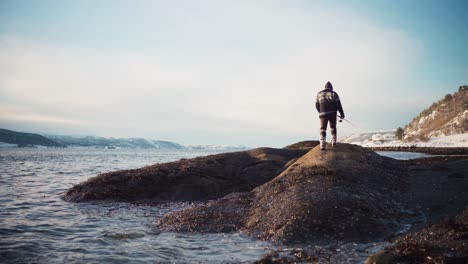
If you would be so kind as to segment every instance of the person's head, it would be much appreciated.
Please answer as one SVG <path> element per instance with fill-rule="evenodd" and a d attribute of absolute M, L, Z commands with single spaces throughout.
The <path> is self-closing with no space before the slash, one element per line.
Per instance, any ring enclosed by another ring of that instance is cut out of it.
<path fill-rule="evenodd" d="M 328 89 L 333 90 L 333 88 L 332 84 L 328 81 L 325 85 L 325 89 Z"/>

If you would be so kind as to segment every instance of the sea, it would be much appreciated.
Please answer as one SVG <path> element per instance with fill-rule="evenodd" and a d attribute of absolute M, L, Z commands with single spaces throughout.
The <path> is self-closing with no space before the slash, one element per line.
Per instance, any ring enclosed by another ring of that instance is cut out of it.
<path fill-rule="evenodd" d="M 70 203 L 62 199 L 64 193 L 73 186 L 103 172 L 136 168 L 148 165 L 213 154 L 223 152 L 219 150 L 169 150 L 66 148 L 0 148 L 0 263 L 251 263 L 273 250 L 282 250 L 281 246 L 249 237 L 243 233 L 217 234 L 189 234 L 161 232 L 154 223 L 169 212 L 191 207 L 192 203 L 172 203 L 157 205 L 151 205 L 117 202 Z M 341 254 L 347 263 L 360 263 L 366 255 L 380 249 L 384 244 L 346 244 L 332 247 L 332 251 Z M 346 253 L 346 249 L 351 247 L 354 257 Z M 357 248 L 362 254 L 355 254 Z"/>

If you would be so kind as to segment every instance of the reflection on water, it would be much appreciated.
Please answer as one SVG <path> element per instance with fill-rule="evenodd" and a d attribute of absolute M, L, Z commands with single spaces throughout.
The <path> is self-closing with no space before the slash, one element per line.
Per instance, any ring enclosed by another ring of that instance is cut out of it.
<path fill-rule="evenodd" d="M 210 154 L 206 151 L 154 150 L 129 150 L 75 149 L 0 149 L 0 262 L 15 263 L 33 262 L 44 263 L 84 262 L 131 263 L 166 262 L 177 263 L 198 262 L 229 263 L 248 262 L 258 258 L 265 253 L 265 247 L 269 247 L 269 243 L 256 241 L 241 234 L 187 234 L 161 233 L 154 225 L 155 220 L 171 211 L 183 209 L 191 205 L 182 203 L 153 206 L 103 202 L 87 203 L 68 203 L 61 199 L 63 192 L 74 185 L 98 174 L 107 171 L 140 167 L 145 165 Z"/>
<path fill-rule="evenodd" d="M 380 154 L 379 155 L 388 157 L 400 160 L 405 160 L 421 158 L 434 156 L 432 155 L 423 153 L 413 152 L 408 152 L 388 151 L 377 151 L 376 153 Z"/>

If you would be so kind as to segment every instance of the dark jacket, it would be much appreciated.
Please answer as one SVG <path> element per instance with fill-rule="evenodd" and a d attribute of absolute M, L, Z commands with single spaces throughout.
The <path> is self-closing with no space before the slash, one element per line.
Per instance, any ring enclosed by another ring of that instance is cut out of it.
<path fill-rule="evenodd" d="M 342 107 L 338 94 L 334 92 L 332 88 L 326 88 L 318 93 L 317 95 L 316 102 L 316 108 L 319 113 L 319 116 L 332 115 L 336 115 L 336 112 L 339 111 L 341 116 L 344 116 L 343 108 Z"/>

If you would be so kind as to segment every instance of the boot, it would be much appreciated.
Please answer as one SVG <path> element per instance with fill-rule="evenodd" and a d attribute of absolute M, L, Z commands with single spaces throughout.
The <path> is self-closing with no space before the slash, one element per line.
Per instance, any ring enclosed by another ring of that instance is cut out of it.
<path fill-rule="evenodd" d="M 336 145 L 337 141 L 337 136 L 336 129 L 331 129 L 331 145 L 333 149 Z"/>
<path fill-rule="evenodd" d="M 321 138 L 320 141 L 320 150 L 325 150 L 326 143 L 325 138 Z"/>
<path fill-rule="evenodd" d="M 320 144 L 320 150 L 325 150 L 325 145 L 327 144 L 323 141 L 321 141 Z"/>
<path fill-rule="evenodd" d="M 325 150 L 326 142 L 326 132 L 325 130 L 321 130 L 320 135 L 320 150 Z"/>

